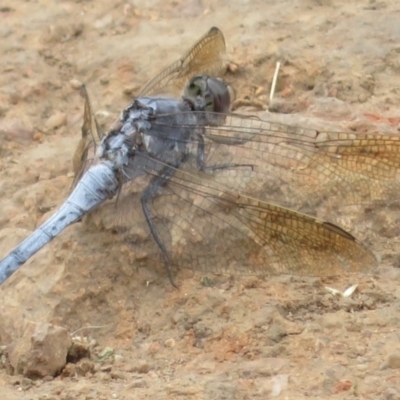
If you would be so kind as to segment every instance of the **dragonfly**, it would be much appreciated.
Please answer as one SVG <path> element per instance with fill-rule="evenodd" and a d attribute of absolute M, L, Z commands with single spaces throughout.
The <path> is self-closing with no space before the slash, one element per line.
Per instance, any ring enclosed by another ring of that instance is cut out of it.
<path fill-rule="evenodd" d="M 98 213 L 130 243 L 146 248 L 145 256 L 138 257 L 139 262 L 156 263 L 164 266 L 170 282 L 175 286 L 174 273 L 175 268 L 189 268 L 200 272 L 259 275 L 289 274 L 313 276 L 332 276 L 347 272 L 366 273 L 376 268 L 377 261 L 373 253 L 352 235 L 337 225 L 299 211 L 304 208 L 312 210 L 318 203 L 327 202 L 334 197 L 348 203 L 383 199 L 393 189 L 400 163 L 400 137 L 393 135 L 332 132 L 281 124 L 257 117 L 229 112 L 234 92 L 218 75 L 223 69 L 225 40 L 221 31 L 214 26 L 180 59 L 164 70 L 143 87 L 136 99 L 122 112 L 118 120 L 107 133 L 102 132 L 96 120 L 86 88 L 82 89 L 85 105 L 82 135 L 73 159 L 75 177 L 71 194 L 55 213 L 26 239 L 0 261 L 0 283 L 4 281 L 31 257 L 69 225 Z M 139 225 L 146 231 L 145 239 L 136 229 Z M 176 97 L 177 91 L 182 91 L 182 96 Z M 322 187 L 325 195 L 319 196 Z"/>

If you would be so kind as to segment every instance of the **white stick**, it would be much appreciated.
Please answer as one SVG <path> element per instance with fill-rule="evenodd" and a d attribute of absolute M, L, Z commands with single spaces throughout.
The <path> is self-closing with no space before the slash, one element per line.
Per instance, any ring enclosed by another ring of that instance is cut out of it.
<path fill-rule="evenodd" d="M 276 84 L 278 76 L 280 66 L 280 62 L 278 61 L 276 64 L 276 66 L 275 70 L 271 87 L 270 96 L 269 98 L 270 102 L 272 101 L 274 94 L 276 86 Z"/>

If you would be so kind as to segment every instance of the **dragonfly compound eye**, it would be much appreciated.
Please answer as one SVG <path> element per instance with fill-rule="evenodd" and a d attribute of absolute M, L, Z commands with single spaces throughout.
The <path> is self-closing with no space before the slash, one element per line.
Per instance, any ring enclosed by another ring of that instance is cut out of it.
<path fill-rule="evenodd" d="M 232 90 L 223 80 L 216 78 L 208 77 L 207 82 L 207 87 L 206 91 L 207 95 L 212 98 L 213 107 L 212 111 L 219 113 L 225 113 L 230 111 L 231 104 L 232 100 Z"/>

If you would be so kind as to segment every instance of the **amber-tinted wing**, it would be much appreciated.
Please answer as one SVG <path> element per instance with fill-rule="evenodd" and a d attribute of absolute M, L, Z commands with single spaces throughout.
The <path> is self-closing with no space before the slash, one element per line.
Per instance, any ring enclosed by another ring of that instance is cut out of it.
<path fill-rule="evenodd" d="M 81 137 L 77 147 L 73 156 L 73 160 L 74 178 L 72 187 L 75 187 L 77 183 L 87 168 L 88 156 L 92 149 L 91 157 L 94 156 L 96 146 L 99 144 L 103 135 L 95 117 L 92 108 L 89 96 L 84 84 L 81 89 L 81 95 L 84 99 L 84 109 L 83 124 L 81 130 Z"/>
<path fill-rule="evenodd" d="M 223 34 L 217 27 L 213 27 L 189 50 L 178 60 L 160 72 L 157 76 L 152 79 L 141 89 L 138 97 L 159 94 L 179 95 L 185 84 L 192 76 L 202 73 L 213 76 L 219 76 L 223 67 L 223 56 L 225 52 L 225 42 Z"/>
<path fill-rule="evenodd" d="M 348 272 L 367 272 L 376 268 L 377 262 L 373 254 L 350 234 L 334 224 L 264 201 L 245 195 L 230 189 L 241 175 L 239 170 L 229 170 L 216 171 L 211 175 L 196 171 L 188 164 L 175 171 L 166 186 L 160 189 L 158 195 L 148 203 L 152 224 L 163 244 L 171 267 L 188 268 L 201 272 L 209 272 L 256 275 L 290 274 L 312 276 L 333 276 Z M 136 192 L 133 196 L 121 199 L 117 208 L 113 204 L 106 205 L 101 211 L 102 225 L 112 227 L 124 235 L 127 241 L 132 243 L 139 262 L 150 265 L 154 262 L 162 266 L 164 260 L 154 240 L 144 240 L 149 231 L 143 218 L 140 201 L 142 191 L 136 186 Z M 143 187 L 147 186 L 147 182 L 143 182 Z"/>
<path fill-rule="evenodd" d="M 294 125 L 289 125 L 235 113 L 225 115 L 223 125 L 204 128 L 205 151 L 208 166 L 230 163 L 252 165 L 252 170 L 221 171 L 215 175 L 215 179 L 228 182 L 231 188 L 266 201 L 271 201 L 284 206 L 313 213 L 318 205 L 330 206 L 334 202 L 337 207 L 353 204 L 370 204 L 375 201 L 381 201 L 388 204 L 397 200 L 400 189 L 400 135 L 372 133 L 336 132 L 323 131 Z M 159 117 L 153 125 L 164 125 L 164 117 Z M 177 131 L 178 125 L 170 129 Z M 221 114 L 217 115 L 222 120 Z"/>
<path fill-rule="evenodd" d="M 227 166 L 204 173 L 197 171 L 196 156 L 199 146 L 196 138 L 190 145 L 192 158 L 173 175 L 167 184 L 150 203 L 151 217 L 165 247 L 171 264 L 203 271 L 225 271 L 256 274 L 285 273 L 312 275 L 335 275 L 345 271 L 371 271 L 376 265 L 373 255 L 367 249 L 339 227 L 304 214 L 315 215 L 320 208 L 325 218 L 334 221 L 344 205 L 366 203 L 376 200 L 390 201 L 397 198 L 400 191 L 399 173 L 400 169 L 400 135 L 378 134 L 360 134 L 349 132 L 328 132 L 236 114 L 227 114 L 224 118 L 224 125 L 207 127 L 201 130 L 204 146 L 205 162 L 207 166 Z M 122 226 L 121 231 L 131 237 L 135 244 L 149 232 L 146 223 L 139 228 L 141 205 L 132 206 L 132 198 L 122 199 L 117 208 L 112 207 L 108 226 Z M 171 124 L 171 116 L 159 116 L 153 123 L 155 136 L 159 128 L 171 127 L 171 138 L 184 126 Z M 138 200 L 153 174 L 146 171 L 147 176 L 141 190 L 134 181 L 134 196 Z M 141 245 L 139 253 L 143 259 L 160 251 L 152 240 L 145 243 L 156 247 L 146 253 Z M 197 128 L 189 117 L 185 128 Z M 147 165 L 139 162 L 136 166 Z"/>
<path fill-rule="evenodd" d="M 331 132 L 285 126 L 281 126 L 281 132 L 274 133 L 275 141 L 278 136 L 282 140 L 273 150 L 274 154 L 270 158 L 274 164 L 281 163 L 284 158 L 291 161 L 290 170 L 286 175 L 291 175 L 290 179 L 300 191 L 302 186 L 308 190 L 314 187 L 316 192 L 324 190 L 328 202 L 336 197 L 338 205 L 361 204 L 370 204 L 376 200 L 388 204 L 398 199 L 398 193 L 400 189 L 400 135 L 373 133 Z"/>
<path fill-rule="evenodd" d="M 181 267 L 189 267 L 197 271 L 257 275 L 291 274 L 313 276 L 335 276 L 347 272 L 367 272 L 376 268 L 377 262 L 371 251 L 349 234 L 337 226 L 295 211 L 243 195 L 237 194 L 221 187 L 221 182 L 217 183 L 196 178 L 179 171 L 172 179 L 168 189 L 171 195 L 168 204 L 154 201 L 152 207 L 154 218 L 169 250 L 172 264 Z M 184 186 L 185 190 L 179 190 Z"/>

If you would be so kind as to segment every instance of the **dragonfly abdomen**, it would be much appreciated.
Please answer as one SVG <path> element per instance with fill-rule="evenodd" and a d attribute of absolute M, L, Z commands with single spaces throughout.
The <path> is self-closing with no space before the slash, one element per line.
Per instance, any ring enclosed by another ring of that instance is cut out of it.
<path fill-rule="evenodd" d="M 76 222 L 97 206 L 109 198 L 116 194 L 119 184 L 116 172 L 111 167 L 109 163 L 105 162 L 90 168 L 84 175 L 68 198 L 53 216 L 46 221 L 38 228 L 26 239 L 6 256 L 0 263 L 0 284 L 10 276 L 32 256 L 55 237 L 68 226 Z"/>

